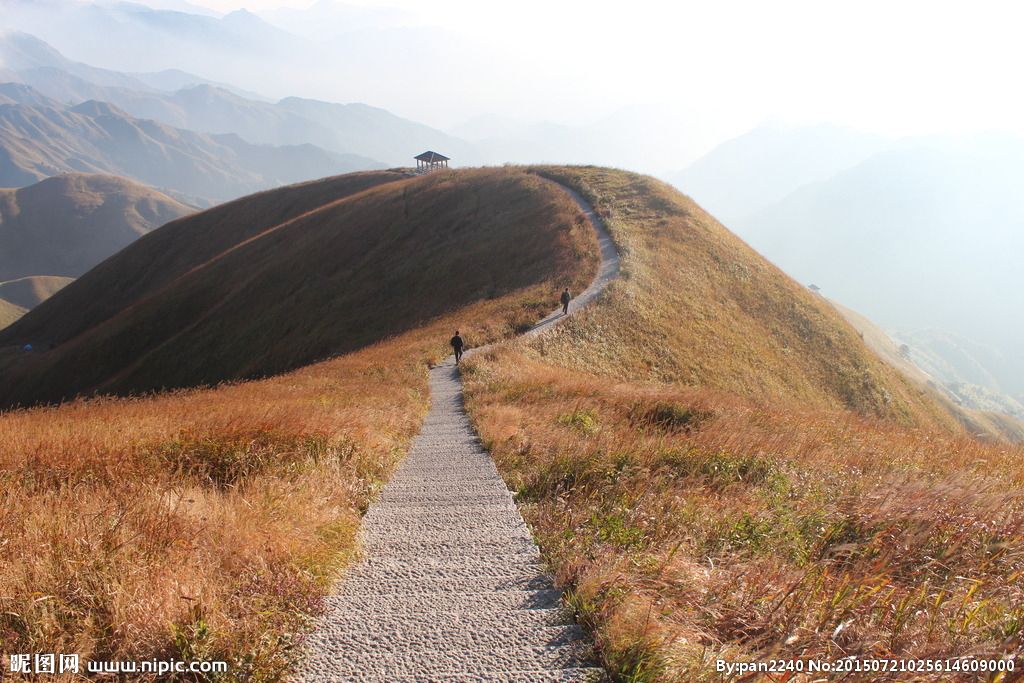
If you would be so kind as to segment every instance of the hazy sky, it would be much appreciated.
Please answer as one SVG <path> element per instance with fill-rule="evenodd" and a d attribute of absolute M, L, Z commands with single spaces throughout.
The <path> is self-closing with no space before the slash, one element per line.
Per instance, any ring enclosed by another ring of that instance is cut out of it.
<path fill-rule="evenodd" d="M 511 58 L 520 55 L 523 69 L 535 70 L 539 93 L 549 92 L 550 81 L 576 80 L 565 88 L 570 100 L 611 108 L 628 103 L 669 103 L 735 122 L 731 125 L 773 116 L 797 122 L 827 120 L 892 134 L 906 134 L 968 129 L 1003 128 L 1024 132 L 1024 90 L 1019 87 L 1024 44 L 1019 35 L 1024 21 L 1024 2 L 932 2 L 869 0 L 856 3 L 790 0 L 691 2 L 615 2 L 531 0 L 500 4 L 470 0 L 366 0 L 350 4 L 402 8 L 428 22 L 506 47 Z M 223 11 L 246 7 L 257 11 L 282 6 L 306 7 L 307 0 L 191 0 L 195 3 Z"/>

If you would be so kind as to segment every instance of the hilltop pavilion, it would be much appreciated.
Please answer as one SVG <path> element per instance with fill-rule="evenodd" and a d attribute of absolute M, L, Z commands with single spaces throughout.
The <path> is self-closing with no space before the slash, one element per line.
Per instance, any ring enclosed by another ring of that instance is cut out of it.
<path fill-rule="evenodd" d="M 415 157 L 417 164 L 417 173 L 424 173 L 439 169 L 448 167 L 449 158 L 433 151 L 427 151 Z"/>

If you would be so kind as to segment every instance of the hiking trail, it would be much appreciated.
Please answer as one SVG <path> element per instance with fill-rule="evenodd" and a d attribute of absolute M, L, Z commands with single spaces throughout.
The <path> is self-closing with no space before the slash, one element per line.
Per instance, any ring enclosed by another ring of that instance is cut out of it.
<path fill-rule="evenodd" d="M 430 371 L 431 407 L 409 452 L 363 519 L 360 534 L 363 559 L 345 572 L 334 593 L 326 598 L 327 609 L 308 639 L 296 679 L 311 683 L 360 681 L 367 683 L 481 681 L 499 683 L 603 681 L 606 674 L 595 664 L 592 645 L 561 601 L 561 594 L 544 571 L 538 549 L 489 453 L 482 447 L 464 409 L 462 380 L 451 356 Z M 619 273 L 619 255 L 601 220 L 581 196 L 559 184 L 578 203 L 598 236 L 601 258 L 600 270 L 590 285 L 570 302 L 569 316 L 594 300 Z M 537 336 L 564 319 L 560 307 L 522 336 Z"/>

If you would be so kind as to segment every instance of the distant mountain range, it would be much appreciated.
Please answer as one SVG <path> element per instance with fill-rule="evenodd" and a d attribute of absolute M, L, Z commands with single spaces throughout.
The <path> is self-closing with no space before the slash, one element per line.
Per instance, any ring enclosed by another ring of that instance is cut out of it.
<path fill-rule="evenodd" d="M 72 106 L 88 99 L 109 102 L 134 117 L 154 120 L 174 127 L 215 134 L 237 134 L 249 143 L 280 145 L 312 144 L 332 152 L 362 156 L 391 165 L 410 165 L 413 154 L 429 149 L 444 150 L 448 156 L 469 162 L 477 155 L 471 145 L 430 127 L 398 117 L 385 110 L 361 104 L 338 104 L 292 97 L 273 103 L 185 72 L 164 72 L 152 74 L 130 74 L 95 68 L 69 60 L 44 42 L 28 34 L 15 32 L 0 36 L 0 61 L 7 65 L 7 79 L 28 85 L 50 98 Z"/>
<path fill-rule="evenodd" d="M 1024 250 L 1024 205 L 1019 196 L 1024 183 L 1024 140 L 996 134 L 966 138 L 935 137 L 894 141 L 873 152 L 881 141 L 829 126 L 806 129 L 756 131 L 722 145 L 673 179 L 679 188 L 727 219 L 737 233 L 796 278 L 819 286 L 826 295 L 858 310 L 888 329 L 908 343 L 921 367 L 950 383 L 971 384 L 1020 399 L 1024 394 L 1024 322 L 1012 301 L 1024 288 L 1024 272 L 1018 262 Z M 964 353 L 969 347 L 974 361 L 966 362 Z M 957 372 L 939 372 L 939 367 L 957 368 Z"/>
<path fill-rule="evenodd" d="M 285 146 L 254 145 L 233 134 L 209 135 L 176 128 L 150 120 L 138 119 L 109 103 L 92 100 L 70 107 L 49 99 L 28 86 L 6 83 L 0 86 L 0 186 L 20 187 L 54 175 L 72 172 L 99 173 L 124 176 L 161 189 L 191 203 L 210 204 L 283 184 L 366 168 L 379 168 L 381 164 L 362 157 L 333 153 L 311 145 Z"/>
<path fill-rule="evenodd" d="M 889 142 L 880 137 L 845 128 L 825 124 L 806 127 L 766 124 L 738 137 L 723 143 L 684 170 L 668 176 L 667 180 L 694 198 L 707 210 L 730 227 L 809 183 L 826 180 L 841 171 L 851 167 L 886 148 Z"/>

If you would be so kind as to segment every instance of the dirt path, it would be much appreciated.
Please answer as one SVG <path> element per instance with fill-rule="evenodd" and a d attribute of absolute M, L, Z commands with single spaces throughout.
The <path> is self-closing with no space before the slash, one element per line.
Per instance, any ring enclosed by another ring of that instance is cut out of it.
<path fill-rule="evenodd" d="M 452 357 L 430 371 L 431 408 L 409 453 L 362 521 L 361 538 L 365 559 L 348 571 L 328 601 L 328 610 L 307 642 L 307 656 L 297 678 L 304 681 L 416 682 L 485 681 L 493 682 L 600 681 L 605 674 L 593 664 L 592 645 L 561 604 L 561 595 L 543 571 L 538 550 L 489 454 L 482 448 L 464 410 L 462 382 Z M 566 189 L 585 211 L 600 240 L 602 263 L 598 276 L 570 305 L 570 314 L 592 301 L 619 272 L 619 256 L 602 224 L 582 198 Z M 560 308 L 525 334 L 538 335 L 563 319 Z"/>

